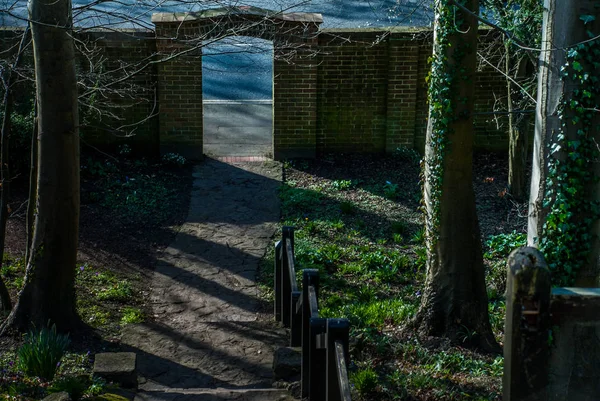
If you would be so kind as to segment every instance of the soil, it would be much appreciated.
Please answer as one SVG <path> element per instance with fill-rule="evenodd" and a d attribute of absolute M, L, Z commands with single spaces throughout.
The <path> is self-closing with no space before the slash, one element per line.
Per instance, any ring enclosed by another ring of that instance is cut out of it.
<path fill-rule="evenodd" d="M 294 167 L 315 177 L 331 180 L 349 180 L 357 176 L 365 178 L 358 186 L 365 188 L 387 182 L 397 185 L 401 203 L 414 211 L 419 208 L 421 200 L 420 177 L 420 169 L 413 155 L 401 157 L 382 157 L 378 155 L 338 155 L 325 157 L 321 160 L 308 162 L 295 162 Z M 488 152 L 474 154 L 473 169 L 473 183 L 482 239 L 495 235 L 514 231 L 526 232 L 527 202 L 514 200 L 508 191 L 508 161 L 506 153 Z M 306 175 L 301 174 L 285 178 L 293 180 L 301 180 Z M 411 214 L 403 217 L 411 221 L 414 216 Z M 312 186 L 318 186 L 319 182 L 312 182 Z M 527 193 L 524 199 L 528 199 Z"/>

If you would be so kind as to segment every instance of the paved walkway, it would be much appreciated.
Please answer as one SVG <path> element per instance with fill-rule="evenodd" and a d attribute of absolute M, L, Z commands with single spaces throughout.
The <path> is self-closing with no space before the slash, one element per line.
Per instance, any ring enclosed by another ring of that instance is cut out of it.
<path fill-rule="evenodd" d="M 275 347 L 285 345 L 285 333 L 275 325 L 271 314 L 267 313 L 259 300 L 255 277 L 258 264 L 275 232 L 279 214 L 277 191 L 281 178 L 281 166 L 276 162 L 230 163 L 209 159 L 195 168 L 193 189 L 188 217 L 171 246 L 165 249 L 157 263 L 150 296 L 154 317 L 152 321 L 127 327 L 123 335 L 123 343 L 129 345 L 138 355 L 138 371 L 143 378 L 138 396 L 139 400 L 179 400 L 186 397 L 191 400 L 278 400 L 284 397 L 280 391 L 271 390 L 273 351 Z"/>

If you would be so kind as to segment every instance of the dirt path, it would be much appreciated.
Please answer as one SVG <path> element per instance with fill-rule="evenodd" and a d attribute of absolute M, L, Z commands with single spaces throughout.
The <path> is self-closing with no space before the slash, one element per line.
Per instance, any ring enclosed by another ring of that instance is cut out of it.
<path fill-rule="evenodd" d="M 276 346 L 285 345 L 284 332 L 275 325 L 271 315 L 265 314 L 259 300 L 255 277 L 258 264 L 274 234 L 279 216 L 277 190 L 281 180 L 281 166 L 276 162 L 242 163 L 226 163 L 208 159 L 194 169 L 194 182 L 188 217 L 174 241 L 159 258 L 153 280 L 150 299 L 154 316 L 152 320 L 142 324 L 128 326 L 124 331 L 122 342 L 138 354 L 138 370 L 142 380 L 138 397 L 143 400 L 171 400 L 189 397 L 194 400 L 249 399 L 278 399 L 283 395 L 276 391 L 255 391 L 271 388 L 273 351 Z M 256 389 L 250 392 L 243 389 Z"/>

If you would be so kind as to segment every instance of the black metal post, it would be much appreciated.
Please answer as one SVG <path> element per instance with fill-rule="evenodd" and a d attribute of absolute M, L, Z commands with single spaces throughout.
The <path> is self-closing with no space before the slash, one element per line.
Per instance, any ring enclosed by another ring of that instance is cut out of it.
<path fill-rule="evenodd" d="M 326 363 L 327 359 L 325 341 L 320 342 L 319 340 L 324 338 L 326 331 L 326 325 L 327 319 L 321 318 L 310 318 L 309 341 L 309 379 L 308 384 L 309 388 L 308 395 L 310 401 L 326 401 Z"/>
<path fill-rule="evenodd" d="M 275 295 L 274 308 L 274 312 L 276 321 L 282 321 L 281 311 L 282 299 L 282 287 L 281 289 L 282 281 L 282 244 L 279 240 L 275 245 L 275 252 L 274 275 L 274 289 Z"/>
<path fill-rule="evenodd" d="M 302 293 L 299 291 L 293 291 L 291 294 L 291 311 L 290 340 L 290 347 L 296 347 L 301 346 L 302 328 L 302 311 L 296 311 L 297 304 L 301 297 Z"/>
<path fill-rule="evenodd" d="M 282 229 L 282 234 L 286 237 L 290 239 L 293 252 L 295 249 L 295 245 L 294 232 L 295 228 L 291 226 L 284 226 Z"/>
<path fill-rule="evenodd" d="M 281 309 L 282 322 L 285 327 L 290 327 L 290 301 L 291 297 L 290 295 L 292 290 L 291 285 L 291 281 L 289 265 L 290 264 L 289 255 L 287 251 L 287 245 L 289 240 L 289 230 L 284 230 L 282 237 L 282 265 L 281 286 L 282 290 Z"/>
<path fill-rule="evenodd" d="M 310 342 L 309 340 L 311 315 L 309 297 L 308 287 L 313 285 L 317 291 L 319 282 L 318 270 L 314 269 L 303 269 L 302 292 L 302 336 L 301 340 L 302 350 L 301 377 L 301 393 L 302 397 L 307 397 L 309 392 L 309 359 Z"/>
<path fill-rule="evenodd" d="M 348 384 L 346 383 L 340 383 L 338 379 L 336 351 L 335 346 L 335 342 L 337 341 L 342 343 L 344 350 L 345 362 L 349 361 L 348 351 L 349 337 L 349 321 L 346 319 L 327 319 L 327 327 L 326 331 L 327 341 L 326 345 L 327 349 L 327 359 L 326 368 L 327 372 L 326 377 L 327 401 L 342 401 L 341 390 L 341 386 Z"/>

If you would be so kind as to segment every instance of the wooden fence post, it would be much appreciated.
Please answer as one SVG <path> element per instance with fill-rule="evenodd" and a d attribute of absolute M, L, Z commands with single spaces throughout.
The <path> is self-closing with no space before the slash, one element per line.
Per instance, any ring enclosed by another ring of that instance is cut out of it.
<path fill-rule="evenodd" d="M 551 287 L 550 274 L 543 256 L 536 248 L 524 247 L 513 251 L 508 258 L 507 265 L 508 271 L 507 286 L 504 354 L 503 397 L 503 401 L 546 401 L 548 390 L 549 336 L 550 321 L 549 310 Z"/>

